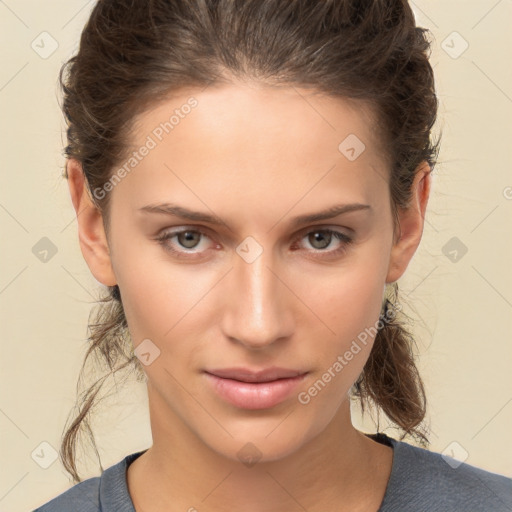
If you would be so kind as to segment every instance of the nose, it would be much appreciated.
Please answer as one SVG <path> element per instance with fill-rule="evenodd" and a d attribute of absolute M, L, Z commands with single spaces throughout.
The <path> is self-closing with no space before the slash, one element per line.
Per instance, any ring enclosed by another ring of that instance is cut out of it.
<path fill-rule="evenodd" d="M 224 334 L 229 338 L 251 349 L 262 349 L 280 339 L 288 338 L 292 333 L 294 328 L 294 319 L 293 308 L 297 300 L 288 287 L 287 279 L 272 260 L 271 251 L 264 250 L 253 262 L 247 262 L 237 254 L 234 255 L 233 270 L 229 272 L 224 306 L 222 326 Z"/>

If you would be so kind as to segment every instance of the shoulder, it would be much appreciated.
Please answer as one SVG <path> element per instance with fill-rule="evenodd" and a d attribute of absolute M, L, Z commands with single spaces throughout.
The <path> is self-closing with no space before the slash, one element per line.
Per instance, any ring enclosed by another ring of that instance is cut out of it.
<path fill-rule="evenodd" d="M 95 477 L 82 481 L 32 512 L 67 512 L 71 511 L 78 512 L 98 512 L 100 508 L 99 487 L 100 489 L 100 477 Z"/>
<path fill-rule="evenodd" d="M 100 476 L 87 479 L 77 484 L 32 512 L 135 512 L 127 487 L 126 472 L 128 465 L 147 450 L 143 450 L 129 455 L 117 463 L 104 470 Z"/>
<path fill-rule="evenodd" d="M 508 512 L 512 511 L 512 478 L 485 470 L 456 460 L 445 455 L 389 438 L 394 449 L 394 458 L 392 470 L 381 512 L 404 510 L 415 510 L 425 512 L 435 511 Z"/>

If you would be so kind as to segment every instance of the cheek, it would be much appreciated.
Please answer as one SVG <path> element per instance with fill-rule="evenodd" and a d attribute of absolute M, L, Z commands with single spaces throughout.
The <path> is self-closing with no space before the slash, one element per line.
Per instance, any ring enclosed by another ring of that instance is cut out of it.
<path fill-rule="evenodd" d="M 317 280 L 307 280 L 303 289 L 304 296 L 309 297 L 308 304 L 311 309 L 326 325 L 329 329 L 328 331 L 339 340 L 349 340 L 356 336 L 365 329 L 375 324 L 381 311 L 386 271 L 383 264 L 375 261 L 364 261 L 362 257 L 359 262 L 343 266 L 329 274 L 328 278 Z"/>
<path fill-rule="evenodd" d="M 310 297 L 316 297 L 311 307 L 324 322 L 314 334 L 315 372 L 307 386 L 302 389 L 298 398 L 300 404 L 305 405 L 304 414 L 318 424 L 326 424 L 330 421 L 350 389 L 361 373 L 367 361 L 374 343 L 381 308 L 383 288 L 379 275 L 368 271 L 359 273 L 355 272 L 341 277 L 337 286 L 334 282 L 320 293 L 313 294 L 310 287 Z M 320 331 L 329 335 L 320 335 Z"/>
<path fill-rule="evenodd" d="M 187 328 L 197 320 L 197 315 L 201 313 L 202 307 L 202 298 L 215 282 L 210 274 L 181 269 L 177 266 L 172 266 L 165 262 L 160 263 L 154 261 L 143 273 L 134 269 L 118 280 L 123 294 L 122 296 L 126 317 L 132 331 L 140 337 L 153 337 L 165 344 L 178 333 L 182 336 Z"/>

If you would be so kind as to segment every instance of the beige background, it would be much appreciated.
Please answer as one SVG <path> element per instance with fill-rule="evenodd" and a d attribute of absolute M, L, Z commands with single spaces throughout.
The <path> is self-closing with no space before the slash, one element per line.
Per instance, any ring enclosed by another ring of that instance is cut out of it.
<path fill-rule="evenodd" d="M 405 310 L 415 318 L 420 367 L 428 389 L 431 450 L 449 452 L 471 464 L 512 477 L 512 268 L 512 182 L 511 161 L 512 133 L 511 0 L 422 1 L 413 3 L 419 24 L 431 29 L 435 38 L 433 56 L 441 105 L 438 126 L 443 128 L 444 138 L 422 244 L 399 287 L 415 308 Z M 67 489 L 71 485 L 58 459 L 45 470 L 32 457 L 44 441 L 58 450 L 65 419 L 74 402 L 76 378 L 84 355 L 87 320 L 97 284 L 85 264 L 78 245 L 76 225 L 65 179 L 61 179 L 63 124 L 57 101 L 57 76 L 61 63 L 72 53 L 93 2 L 74 0 L 43 2 L 32 0 L 0 0 L 0 38 L 3 64 L 0 69 L 1 145 L 0 223 L 2 231 L 0 302 L 2 324 L 0 387 L 0 425 L 1 431 L 0 510 L 19 512 L 32 509 Z M 105 469 L 130 453 L 148 447 L 151 442 L 144 389 L 141 385 L 126 385 L 118 396 L 99 409 L 94 426 Z M 45 236 L 56 246 L 57 253 L 44 263 L 33 254 L 33 247 Z M 469 249 L 456 263 L 445 256 L 448 241 Z M 39 52 L 52 50 L 50 38 L 41 32 L 46 31 L 59 43 L 55 52 L 43 59 L 31 46 L 34 40 Z M 375 430 L 369 419 L 361 423 L 355 410 L 354 422 L 368 432 Z M 91 456 L 89 476 L 99 474 Z M 460 56 L 466 40 L 469 47 Z"/>

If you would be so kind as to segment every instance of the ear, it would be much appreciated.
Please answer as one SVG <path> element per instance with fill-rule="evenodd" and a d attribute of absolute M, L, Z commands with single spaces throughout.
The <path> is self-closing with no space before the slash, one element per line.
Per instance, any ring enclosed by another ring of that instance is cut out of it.
<path fill-rule="evenodd" d="M 418 166 L 412 186 L 412 193 L 410 205 L 405 209 L 398 209 L 398 215 L 400 227 L 396 236 L 391 252 L 386 283 L 392 283 L 398 280 L 405 271 L 421 240 L 424 224 L 425 212 L 429 197 L 431 185 L 431 170 L 427 162 L 425 161 Z"/>
<path fill-rule="evenodd" d="M 102 215 L 100 211 L 90 198 L 81 164 L 75 159 L 68 159 L 67 164 L 67 174 L 70 193 L 72 201 L 77 217 L 79 240 L 81 251 L 88 266 L 96 280 L 108 287 L 116 284 L 116 280 L 111 263 L 110 252 L 104 228 Z"/>

